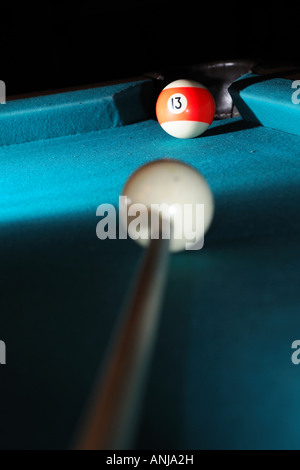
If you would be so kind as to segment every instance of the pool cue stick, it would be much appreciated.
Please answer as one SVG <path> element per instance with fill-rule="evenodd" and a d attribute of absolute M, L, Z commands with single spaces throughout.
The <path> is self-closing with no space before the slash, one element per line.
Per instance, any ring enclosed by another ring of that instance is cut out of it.
<path fill-rule="evenodd" d="M 129 449 L 133 448 L 140 407 L 155 337 L 167 274 L 170 240 L 161 238 L 161 233 L 158 239 L 151 239 L 135 282 L 131 296 L 123 315 L 109 355 L 104 374 L 96 386 L 87 411 L 82 429 L 75 447 L 79 450 L 93 450 L 102 449 L 106 450 Z"/>

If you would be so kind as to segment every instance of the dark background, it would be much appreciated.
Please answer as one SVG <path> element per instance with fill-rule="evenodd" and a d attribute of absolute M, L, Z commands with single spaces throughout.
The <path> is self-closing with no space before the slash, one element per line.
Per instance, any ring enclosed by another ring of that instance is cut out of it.
<path fill-rule="evenodd" d="M 300 9 L 299 2 L 276 2 L 267 7 L 251 2 L 205 2 L 129 1 L 123 2 L 61 2 L 57 4 L 41 1 L 38 6 L 32 6 L 27 3 L 1 6 L 0 32 L 1 48 L 0 78 L 6 82 L 7 95 L 72 86 L 77 86 L 129 77 L 182 65 L 187 65 L 222 59 L 251 58 L 272 62 L 291 60 L 298 60 L 300 48 Z"/>

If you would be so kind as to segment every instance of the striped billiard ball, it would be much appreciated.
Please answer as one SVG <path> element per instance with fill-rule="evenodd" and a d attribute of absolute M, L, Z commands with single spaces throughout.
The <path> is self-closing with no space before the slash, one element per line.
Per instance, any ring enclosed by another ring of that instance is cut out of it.
<path fill-rule="evenodd" d="M 181 79 L 173 82 L 166 86 L 161 92 L 157 100 L 156 107 L 156 111 L 157 119 L 162 128 L 169 134 L 178 138 L 184 139 L 197 137 L 207 130 L 214 118 L 215 108 L 214 100 L 210 92 L 200 83 L 191 80 Z"/>

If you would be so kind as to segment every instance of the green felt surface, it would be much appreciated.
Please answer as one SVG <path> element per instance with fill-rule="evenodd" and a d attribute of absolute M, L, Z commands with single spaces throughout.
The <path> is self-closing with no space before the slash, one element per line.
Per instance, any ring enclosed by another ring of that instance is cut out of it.
<path fill-rule="evenodd" d="M 240 113 L 244 119 L 258 123 L 266 127 L 279 130 L 300 136 L 300 106 L 294 102 L 293 97 L 294 90 L 293 85 L 294 81 L 291 79 L 280 78 L 272 76 L 268 76 L 251 74 L 247 74 L 235 82 L 229 89 L 229 91 Z"/>
<path fill-rule="evenodd" d="M 232 236 L 238 222 L 238 235 L 249 233 L 256 229 L 251 223 L 251 212 L 255 211 L 265 227 L 270 211 L 276 210 L 278 222 L 276 230 L 285 230 L 284 224 L 279 222 L 286 217 L 286 210 L 292 216 L 296 216 L 298 210 L 295 196 L 298 192 L 300 159 L 299 137 L 262 127 L 257 127 L 240 119 L 215 122 L 203 137 L 191 140 L 174 139 L 164 133 L 156 121 L 150 120 L 131 125 L 94 132 L 26 143 L 22 145 L 13 145 L 0 148 L 0 159 L 2 170 L 0 177 L 1 188 L 0 215 L 1 224 L 17 223 L 39 218 L 72 217 L 76 214 L 88 211 L 95 213 L 97 205 L 105 202 L 117 205 L 124 183 L 132 172 L 143 163 L 162 158 L 174 158 L 182 160 L 196 167 L 206 178 L 214 193 L 217 210 L 228 219 L 222 237 Z"/>
<path fill-rule="evenodd" d="M 201 138 L 183 141 L 166 135 L 155 120 L 147 120 L 128 125 L 0 147 L 0 187 L 1 259 L 0 338 L 7 344 L 7 364 L 0 367 L 0 448 L 64 448 L 69 446 L 89 391 L 102 360 L 129 285 L 143 251 L 130 240 L 113 240 L 101 241 L 96 238 L 96 206 L 105 202 L 117 205 L 120 192 L 128 176 L 140 165 L 151 160 L 168 157 L 181 159 L 199 169 L 210 184 L 216 200 L 215 219 L 201 251 L 179 253 L 170 258 L 170 272 L 155 352 L 142 411 L 137 446 L 143 448 L 299 448 L 300 421 L 299 416 L 300 369 L 291 362 L 291 343 L 300 337 L 299 292 L 299 209 L 300 158 L 299 136 L 256 126 L 240 119 L 215 122 Z"/>
<path fill-rule="evenodd" d="M 34 97 L 30 98 L 10 101 L 0 108 L 0 146 L 8 145 L 83 133 L 129 124 L 146 118 L 149 113 L 149 106 L 151 106 L 152 86 L 150 80 L 140 80 L 142 81 L 124 83 L 108 86 Z"/>

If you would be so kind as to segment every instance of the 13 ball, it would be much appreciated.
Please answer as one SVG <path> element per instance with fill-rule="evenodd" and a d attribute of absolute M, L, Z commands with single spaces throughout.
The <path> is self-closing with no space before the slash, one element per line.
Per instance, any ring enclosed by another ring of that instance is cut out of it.
<path fill-rule="evenodd" d="M 192 138 L 199 136 L 208 129 L 214 118 L 215 108 L 214 100 L 209 90 L 199 83 L 191 80 L 181 79 L 173 82 L 166 86 L 161 92 L 157 100 L 156 107 L 156 113 L 158 121 L 162 128 L 169 134 L 175 137 L 183 139 Z"/>

